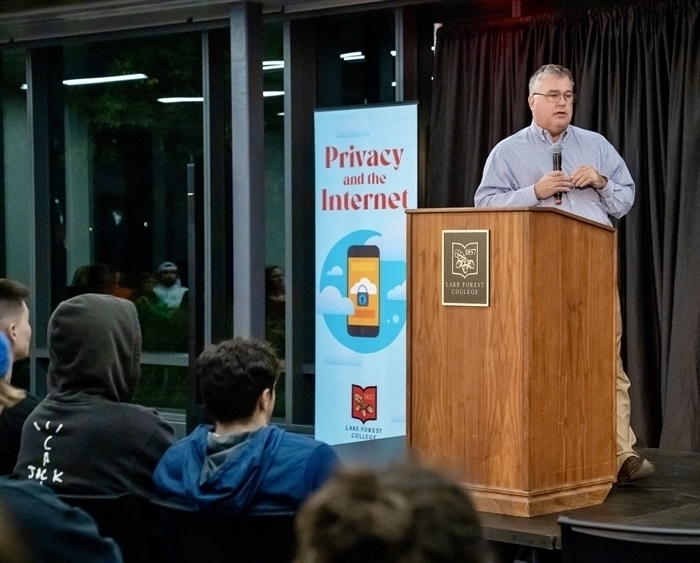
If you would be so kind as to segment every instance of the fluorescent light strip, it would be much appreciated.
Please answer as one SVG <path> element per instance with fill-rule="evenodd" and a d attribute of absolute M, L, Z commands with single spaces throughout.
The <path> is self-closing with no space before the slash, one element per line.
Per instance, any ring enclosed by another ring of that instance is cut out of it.
<path fill-rule="evenodd" d="M 358 55 L 356 56 L 348 56 L 343 59 L 345 61 L 362 60 L 366 59 L 364 55 Z"/>
<path fill-rule="evenodd" d="M 68 86 L 96 84 L 103 83 L 127 81 L 144 79 L 148 78 L 146 74 L 139 73 L 137 74 L 132 74 L 112 76 L 103 77 L 85 78 L 63 80 L 63 84 Z"/>
<path fill-rule="evenodd" d="M 203 97 L 166 97 L 162 98 L 158 98 L 158 101 L 162 103 L 176 103 L 199 102 L 203 102 Z M 284 95 L 284 91 L 263 91 L 263 97 L 271 97 L 280 96 Z"/>
<path fill-rule="evenodd" d="M 273 61 L 263 61 L 263 70 L 273 70 L 280 69 L 284 68 L 284 61 L 277 61 L 271 60 Z"/>
<path fill-rule="evenodd" d="M 358 51 L 354 52 L 350 52 L 342 54 L 340 54 L 340 58 L 345 59 L 349 58 L 350 57 L 354 57 L 363 56 L 363 55 L 361 51 Z"/>
<path fill-rule="evenodd" d="M 167 97 L 163 98 L 158 98 L 158 101 L 162 103 L 174 103 L 197 102 L 203 102 L 203 97 Z"/>

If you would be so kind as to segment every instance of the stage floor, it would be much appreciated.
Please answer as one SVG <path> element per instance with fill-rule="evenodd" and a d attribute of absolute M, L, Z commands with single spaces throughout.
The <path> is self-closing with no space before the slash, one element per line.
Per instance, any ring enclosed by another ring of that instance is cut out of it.
<path fill-rule="evenodd" d="M 564 514 L 573 518 L 598 522 L 669 528 L 698 528 L 700 521 L 700 454 L 638 448 L 638 452 L 656 465 L 656 473 L 649 478 L 634 485 L 614 486 L 603 504 L 549 515 L 527 518 L 485 513 L 480 513 L 485 540 L 551 550 L 561 548 L 561 540 L 557 518 Z M 405 438 L 389 438 L 378 440 L 333 446 L 343 462 L 350 467 L 360 465 L 379 467 L 404 459 L 406 455 Z"/>

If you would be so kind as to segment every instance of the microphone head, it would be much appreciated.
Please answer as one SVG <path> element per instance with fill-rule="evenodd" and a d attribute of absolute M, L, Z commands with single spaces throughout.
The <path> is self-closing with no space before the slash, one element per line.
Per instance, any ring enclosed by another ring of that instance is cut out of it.
<path fill-rule="evenodd" d="M 555 154 L 561 154 L 562 152 L 563 147 L 562 146 L 560 143 L 556 143 L 552 145 L 552 153 Z"/>

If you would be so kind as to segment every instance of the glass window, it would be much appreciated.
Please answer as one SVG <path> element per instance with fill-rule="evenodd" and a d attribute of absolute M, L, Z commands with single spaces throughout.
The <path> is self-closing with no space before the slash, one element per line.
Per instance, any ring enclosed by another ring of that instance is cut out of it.
<path fill-rule="evenodd" d="M 0 195 L 3 199 L 2 214 L 4 228 L 0 234 L 0 265 L 2 277 L 9 277 L 28 285 L 31 281 L 29 260 L 31 245 L 30 225 L 27 220 L 32 214 L 31 199 L 27 197 L 31 183 L 31 167 L 27 165 L 31 160 L 31 156 L 27 112 L 26 55 L 24 50 L 2 50 L 0 54 L 0 103 L 3 109 L 0 113 L 2 158 L 0 162 L 0 178 L 1 186 Z"/>
<path fill-rule="evenodd" d="M 31 216 L 33 210 L 31 196 L 31 168 L 28 164 L 31 160 L 30 142 L 27 113 L 26 51 L 18 49 L 0 50 L 0 128 L 2 132 L 0 139 L 0 211 L 2 229 L 0 229 L 0 277 L 8 277 L 29 286 L 31 282 L 30 262 L 32 237 L 32 222 L 28 220 Z M 28 389 L 30 360 L 26 359 L 16 363 L 13 369 L 13 384 Z"/>
<path fill-rule="evenodd" d="M 266 260 L 265 281 L 266 308 L 265 313 L 265 337 L 275 349 L 281 361 L 285 359 L 285 280 L 284 276 L 285 254 L 285 188 L 284 165 L 284 92 L 283 34 L 282 21 L 271 21 L 264 24 L 263 33 L 263 71 L 265 136 L 265 256 Z M 286 413 L 285 404 L 285 374 L 283 373 L 278 382 L 274 416 L 284 418 Z"/>
<path fill-rule="evenodd" d="M 52 188 L 55 210 L 52 214 L 53 229 L 59 231 L 64 248 L 51 254 L 54 278 L 64 271 L 65 298 L 84 292 L 104 292 L 134 301 L 141 324 L 143 344 L 142 375 L 134 401 L 151 406 L 182 409 L 187 405 L 189 391 L 188 358 L 189 323 L 188 312 L 188 217 L 187 212 L 188 168 L 195 170 L 195 182 L 201 184 L 203 143 L 201 65 L 201 37 L 199 33 L 130 41 L 68 45 L 62 50 L 62 82 L 50 84 L 50 94 L 63 99 L 63 123 L 49 122 L 54 131 L 63 127 L 65 180 L 65 190 Z"/>
<path fill-rule="evenodd" d="M 384 10 L 319 19 L 317 48 L 318 56 L 318 107 L 328 107 L 393 102 L 395 98 L 394 90 L 395 86 L 395 27 L 393 10 Z"/>

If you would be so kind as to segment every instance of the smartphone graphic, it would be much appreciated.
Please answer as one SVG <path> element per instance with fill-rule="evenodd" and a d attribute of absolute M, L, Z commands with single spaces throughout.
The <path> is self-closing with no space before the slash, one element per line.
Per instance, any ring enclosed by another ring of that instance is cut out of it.
<path fill-rule="evenodd" d="M 348 296 L 354 307 L 354 314 L 348 316 L 347 323 L 348 334 L 352 336 L 367 337 L 376 337 L 379 333 L 379 298 L 380 294 L 379 263 L 379 247 L 372 245 L 353 245 L 348 248 L 347 259 Z"/>

